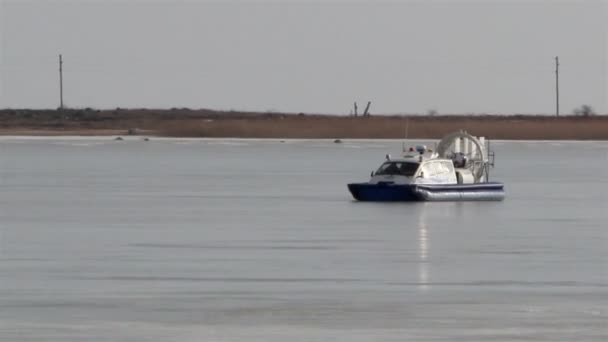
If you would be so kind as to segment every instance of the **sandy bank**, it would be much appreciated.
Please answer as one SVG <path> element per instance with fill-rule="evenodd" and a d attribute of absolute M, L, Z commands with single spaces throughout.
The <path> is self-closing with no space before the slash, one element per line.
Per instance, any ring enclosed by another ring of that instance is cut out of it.
<path fill-rule="evenodd" d="M 175 137 L 289 138 L 322 139 L 346 138 L 365 139 L 439 138 L 449 132 L 462 129 L 476 135 L 482 135 L 495 139 L 518 140 L 608 140 L 608 116 L 579 117 L 571 116 L 556 117 L 515 115 L 511 116 L 397 116 L 345 117 L 321 115 L 253 113 L 179 109 L 169 110 L 90 110 L 0 110 L 0 135 L 46 135 L 50 136 L 65 135 L 149 135 Z"/>

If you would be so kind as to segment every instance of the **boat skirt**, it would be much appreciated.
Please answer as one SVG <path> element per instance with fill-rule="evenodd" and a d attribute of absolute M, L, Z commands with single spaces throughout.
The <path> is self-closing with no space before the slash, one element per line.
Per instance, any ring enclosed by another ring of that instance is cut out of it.
<path fill-rule="evenodd" d="M 366 183 L 354 183 L 348 184 L 348 189 L 356 200 L 361 201 L 499 201 L 503 200 L 505 195 L 503 183 L 495 182 L 486 182 L 488 183 L 464 184 L 450 184 L 446 185 L 440 184 L 405 184 L 383 183 L 374 184 Z"/>

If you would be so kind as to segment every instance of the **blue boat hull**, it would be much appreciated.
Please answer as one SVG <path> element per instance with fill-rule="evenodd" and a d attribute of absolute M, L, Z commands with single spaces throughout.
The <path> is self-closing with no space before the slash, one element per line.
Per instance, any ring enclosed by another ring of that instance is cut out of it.
<path fill-rule="evenodd" d="M 497 182 L 487 182 L 489 183 L 434 185 L 410 184 L 378 183 L 380 184 L 360 183 L 354 183 L 348 184 L 348 189 L 356 200 L 361 201 L 375 201 L 379 202 L 404 201 L 499 201 L 504 199 L 504 184 Z"/>

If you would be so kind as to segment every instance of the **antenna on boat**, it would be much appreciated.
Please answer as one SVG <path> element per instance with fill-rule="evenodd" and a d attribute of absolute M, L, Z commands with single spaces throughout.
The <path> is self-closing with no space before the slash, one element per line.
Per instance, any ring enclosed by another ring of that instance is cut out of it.
<path fill-rule="evenodd" d="M 409 117 L 406 117 L 405 135 L 404 141 L 408 139 L 409 125 Z M 405 141 L 402 144 L 402 152 L 406 152 Z"/>

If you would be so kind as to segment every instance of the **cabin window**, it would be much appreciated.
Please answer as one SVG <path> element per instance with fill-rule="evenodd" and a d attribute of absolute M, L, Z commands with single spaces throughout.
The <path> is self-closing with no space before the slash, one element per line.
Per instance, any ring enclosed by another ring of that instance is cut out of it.
<path fill-rule="evenodd" d="M 443 161 L 441 164 L 445 174 L 450 175 L 454 173 L 454 167 L 452 163 L 453 162 Z"/>
<path fill-rule="evenodd" d="M 450 175 L 453 171 L 453 167 L 451 167 L 450 162 L 432 161 L 434 162 L 429 162 L 425 163 L 422 167 L 422 171 L 425 178 L 438 177 L 445 177 Z"/>
<path fill-rule="evenodd" d="M 443 176 L 449 173 L 449 169 L 447 168 L 443 162 L 434 162 L 433 164 L 435 171 L 435 175 L 438 176 Z"/>
<path fill-rule="evenodd" d="M 419 164 L 411 162 L 387 162 L 382 164 L 379 169 L 374 173 L 377 175 L 400 175 L 404 176 L 411 177 L 415 174 L 418 168 Z"/>
<path fill-rule="evenodd" d="M 433 167 L 433 163 L 428 163 L 428 162 L 422 165 L 422 174 L 423 178 L 427 178 L 434 177 L 435 175 L 435 168 Z"/>

